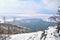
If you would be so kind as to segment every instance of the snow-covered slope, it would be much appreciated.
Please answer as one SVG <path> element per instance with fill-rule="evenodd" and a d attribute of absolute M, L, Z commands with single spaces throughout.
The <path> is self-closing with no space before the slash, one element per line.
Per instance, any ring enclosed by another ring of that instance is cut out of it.
<path fill-rule="evenodd" d="M 56 27 L 49 27 L 48 30 L 42 31 L 44 32 L 40 31 L 31 33 L 19 34 L 9 36 L 11 37 L 10 40 L 60 40 L 60 31 L 58 34 L 57 31 Z"/>
<path fill-rule="evenodd" d="M 12 35 L 10 40 L 34 40 L 32 39 L 37 40 L 39 40 L 42 32 L 36 32 L 32 33 L 28 33 L 22 34 Z"/>

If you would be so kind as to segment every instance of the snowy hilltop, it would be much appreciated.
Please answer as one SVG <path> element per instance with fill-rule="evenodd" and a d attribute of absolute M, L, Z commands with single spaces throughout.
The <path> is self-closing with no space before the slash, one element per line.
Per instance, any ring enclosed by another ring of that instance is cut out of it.
<path fill-rule="evenodd" d="M 48 30 L 43 31 L 39 31 L 31 33 L 25 33 L 21 34 L 11 35 L 9 40 L 60 40 L 60 30 L 58 34 L 58 29 L 55 27 L 57 26 L 53 27 L 49 27 Z"/>

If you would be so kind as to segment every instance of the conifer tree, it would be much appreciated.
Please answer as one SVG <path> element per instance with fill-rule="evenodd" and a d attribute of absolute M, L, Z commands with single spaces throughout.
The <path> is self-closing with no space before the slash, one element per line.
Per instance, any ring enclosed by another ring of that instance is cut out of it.
<path fill-rule="evenodd" d="M 58 11 L 57 16 L 58 14 L 57 21 L 57 27 L 58 31 L 57 31 L 59 34 L 60 26 L 60 5 Z"/>

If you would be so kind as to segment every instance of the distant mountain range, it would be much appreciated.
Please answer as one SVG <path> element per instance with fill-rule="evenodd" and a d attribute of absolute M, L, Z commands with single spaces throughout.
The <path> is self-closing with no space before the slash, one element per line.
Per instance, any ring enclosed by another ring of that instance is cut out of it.
<path fill-rule="evenodd" d="M 18 20 L 13 23 L 14 22 L 8 22 L 11 24 L 15 24 L 20 26 L 29 28 L 33 30 L 34 31 L 38 30 L 36 29 L 44 30 L 48 28 L 46 27 L 53 26 L 57 23 L 52 22 L 48 22 L 44 21 L 41 19 L 35 18 L 37 19 L 30 19 Z"/>
<path fill-rule="evenodd" d="M 58 16 L 52 16 L 47 19 L 50 19 L 52 22 L 52 20 L 55 21 L 56 21 L 56 20 Z"/>

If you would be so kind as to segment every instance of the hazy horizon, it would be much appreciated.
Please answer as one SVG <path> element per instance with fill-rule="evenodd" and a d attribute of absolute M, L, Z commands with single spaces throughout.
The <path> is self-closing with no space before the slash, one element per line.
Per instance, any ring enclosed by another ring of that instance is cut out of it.
<path fill-rule="evenodd" d="M 45 18 L 55 15 L 56 15 L 58 7 L 60 4 L 60 0 L 0 0 L 0 17 L 6 16 L 9 17 L 23 17 L 21 18 L 27 17 L 25 18 L 29 17 L 27 18 L 33 18 L 31 17 L 36 18 L 34 17 L 39 18 L 44 17 L 42 18 L 46 17 Z"/>

